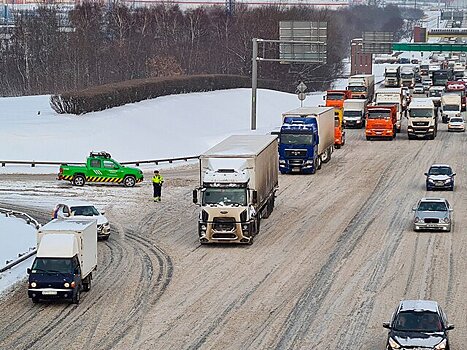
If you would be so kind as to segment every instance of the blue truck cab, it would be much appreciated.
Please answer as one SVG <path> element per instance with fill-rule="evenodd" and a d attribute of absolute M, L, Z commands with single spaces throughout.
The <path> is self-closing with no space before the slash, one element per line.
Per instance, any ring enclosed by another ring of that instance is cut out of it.
<path fill-rule="evenodd" d="M 282 174 L 293 173 L 307 173 L 314 174 L 321 164 L 319 155 L 318 157 L 317 147 L 319 141 L 317 121 L 315 117 L 285 117 L 279 136 L 279 169 Z"/>

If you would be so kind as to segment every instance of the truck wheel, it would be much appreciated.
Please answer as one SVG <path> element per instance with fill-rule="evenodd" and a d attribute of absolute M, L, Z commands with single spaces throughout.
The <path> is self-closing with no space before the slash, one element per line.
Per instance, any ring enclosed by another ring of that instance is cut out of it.
<path fill-rule="evenodd" d="M 83 282 L 83 291 L 87 292 L 91 290 L 91 286 L 92 276 L 91 274 L 86 280 L 86 282 Z"/>
<path fill-rule="evenodd" d="M 75 295 L 72 298 L 72 303 L 78 305 L 80 302 L 80 293 L 79 286 L 78 288 Z"/>
<path fill-rule="evenodd" d="M 341 145 L 339 144 L 335 144 L 335 148 L 338 149 L 342 148 L 341 147 Z"/>
<path fill-rule="evenodd" d="M 370 136 L 366 136 L 366 140 L 369 141 L 371 140 L 371 137 Z"/>
<path fill-rule="evenodd" d="M 317 160 L 318 165 L 317 166 L 317 170 L 320 170 L 322 165 L 322 162 L 320 157 L 318 157 Z"/>
<path fill-rule="evenodd" d="M 76 186 L 80 186 L 80 187 L 84 185 L 85 183 L 85 177 L 82 175 L 76 175 L 73 177 L 72 184 Z"/>
<path fill-rule="evenodd" d="M 125 187 L 134 187 L 136 183 L 135 177 L 133 176 L 125 176 L 123 180 L 123 183 Z"/>

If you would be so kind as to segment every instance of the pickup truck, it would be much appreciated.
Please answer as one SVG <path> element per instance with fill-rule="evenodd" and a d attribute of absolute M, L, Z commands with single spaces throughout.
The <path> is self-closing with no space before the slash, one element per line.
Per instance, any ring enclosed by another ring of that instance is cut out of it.
<path fill-rule="evenodd" d="M 126 187 L 133 187 L 135 184 L 143 181 L 143 174 L 141 170 L 137 168 L 125 167 L 112 159 L 110 154 L 106 152 L 91 152 L 87 160 L 86 165 L 80 166 L 75 166 L 64 164 L 60 165 L 59 173 L 57 179 L 69 181 L 76 186 L 82 186 L 87 182 L 96 182 L 115 183 L 122 184 Z"/>

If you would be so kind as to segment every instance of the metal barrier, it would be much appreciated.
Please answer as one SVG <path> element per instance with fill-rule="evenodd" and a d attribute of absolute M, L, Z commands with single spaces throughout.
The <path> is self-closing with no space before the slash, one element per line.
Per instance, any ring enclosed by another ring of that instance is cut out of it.
<path fill-rule="evenodd" d="M 0 213 L 8 217 L 12 216 L 15 217 L 19 217 L 26 221 L 26 223 L 33 226 L 37 229 L 40 229 L 40 224 L 33 218 L 29 215 L 25 213 L 15 211 L 10 209 L 0 208 Z M 23 261 L 36 254 L 36 247 L 34 249 L 20 256 L 15 260 L 10 262 L 0 269 L 0 274 L 8 270 L 17 265 Z"/>
<path fill-rule="evenodd" d="M 35 167 L 37 165 L 55 165 L 59 166 L 63 164 L 72 165 L 84 165 L 87 163 L 77 162 L 64 162 L 42 161 L 24 161 L 10 160 L 8 161 L 4 160 L 0 160 L 1 166 L 4 167 L 8 164 L 15 165 L 31 165 L 31 167 Z M 123 165 L 128 165 L 133 164 L 137 166 L 141 164 L 154 164 L 158 165 L 160 163 L 172 163 L 178 161 L 187 161 L 193 159 L 198 159 L 200 156 L 187 156 L 189 157 L 166 158 L 162 159 L 146 160 L 137 161 L 119 162 Z"/>

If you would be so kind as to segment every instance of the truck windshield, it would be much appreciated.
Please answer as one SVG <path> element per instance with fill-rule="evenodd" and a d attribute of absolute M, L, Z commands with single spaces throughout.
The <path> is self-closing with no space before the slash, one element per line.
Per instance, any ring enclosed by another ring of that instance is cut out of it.
<path fill-rule="evenodd" d="M 365 86 L 348 86 L 348 90 L 352 91 L 353 92 L 366 92 L 366 90 Z"/>
<path fill-rule="evenodd" d="M 338 93 L 327 93 L 326 98 L 328 100 L 343 100 L 344 98 L 344 94 Z"/>
<path fill-rule="evenodd" d="M 312 144 L 313 138 L 314 137 L 310 134 L 292 134 L 284 133 L 280 135 L 280 144 L 299 145 L 308 145 Z"/>
<path fill-rule="evenodd" d="M 36 258 L 33 264 L 31 269 L 33 273 L 42 273 L 46 272 L 59 273 L 73 273 L 72 259 L 68 258 Z"/>
<path fill-rule="evenodd" d="M 97 216 L 100 214 L 94 206 L 75 206 L 77 207 L 72 207 L 70 208 L 72 215 L 79 216 Z"/>
<path fill-rule="evenodd" d="M 247 203 L 247 192 L 246 188 L 207 188 L 204 192 L 203 199 L 203 204 L 206 205 L 214 204 L 225 205 L 238 205 L 245 206 Z"/>
<path fill-rule="evenodd" d="M 398 76 L 399 75 L 395 72 L 386 72 L 385 75 L 385 77 L 393 77 L 397 78 Z"/>
<path fill-rule="evenodd" d="M 431 109 L 410 109 L 409 113 L 410 115 L 410 117 L 433 117 L 433 110 Z"/>
<path fill-rule="evenodd" d="M 410 79 L 414 77 L 414 73 L 402 73 L 401 76 L 402 79 Z"/>
<path fill-rule="evenodd" d="M 460 111 L 460 105 L 453 105 L 447 104 L 443 106 L 443 110 L 446 111 Z"/>
<path fill-rule="evenodd" d="M 391 112 L 388 110 L 377 110 L 373 111 L 369 111 L 368 114 L 368 119 L 389 119 L 390 117 Z"/>
<path fill-rule="evenodd" d="M 362 116 L 362 112 L 360 111 L 344 111 L 344 117 L 360 117 Z"/>

